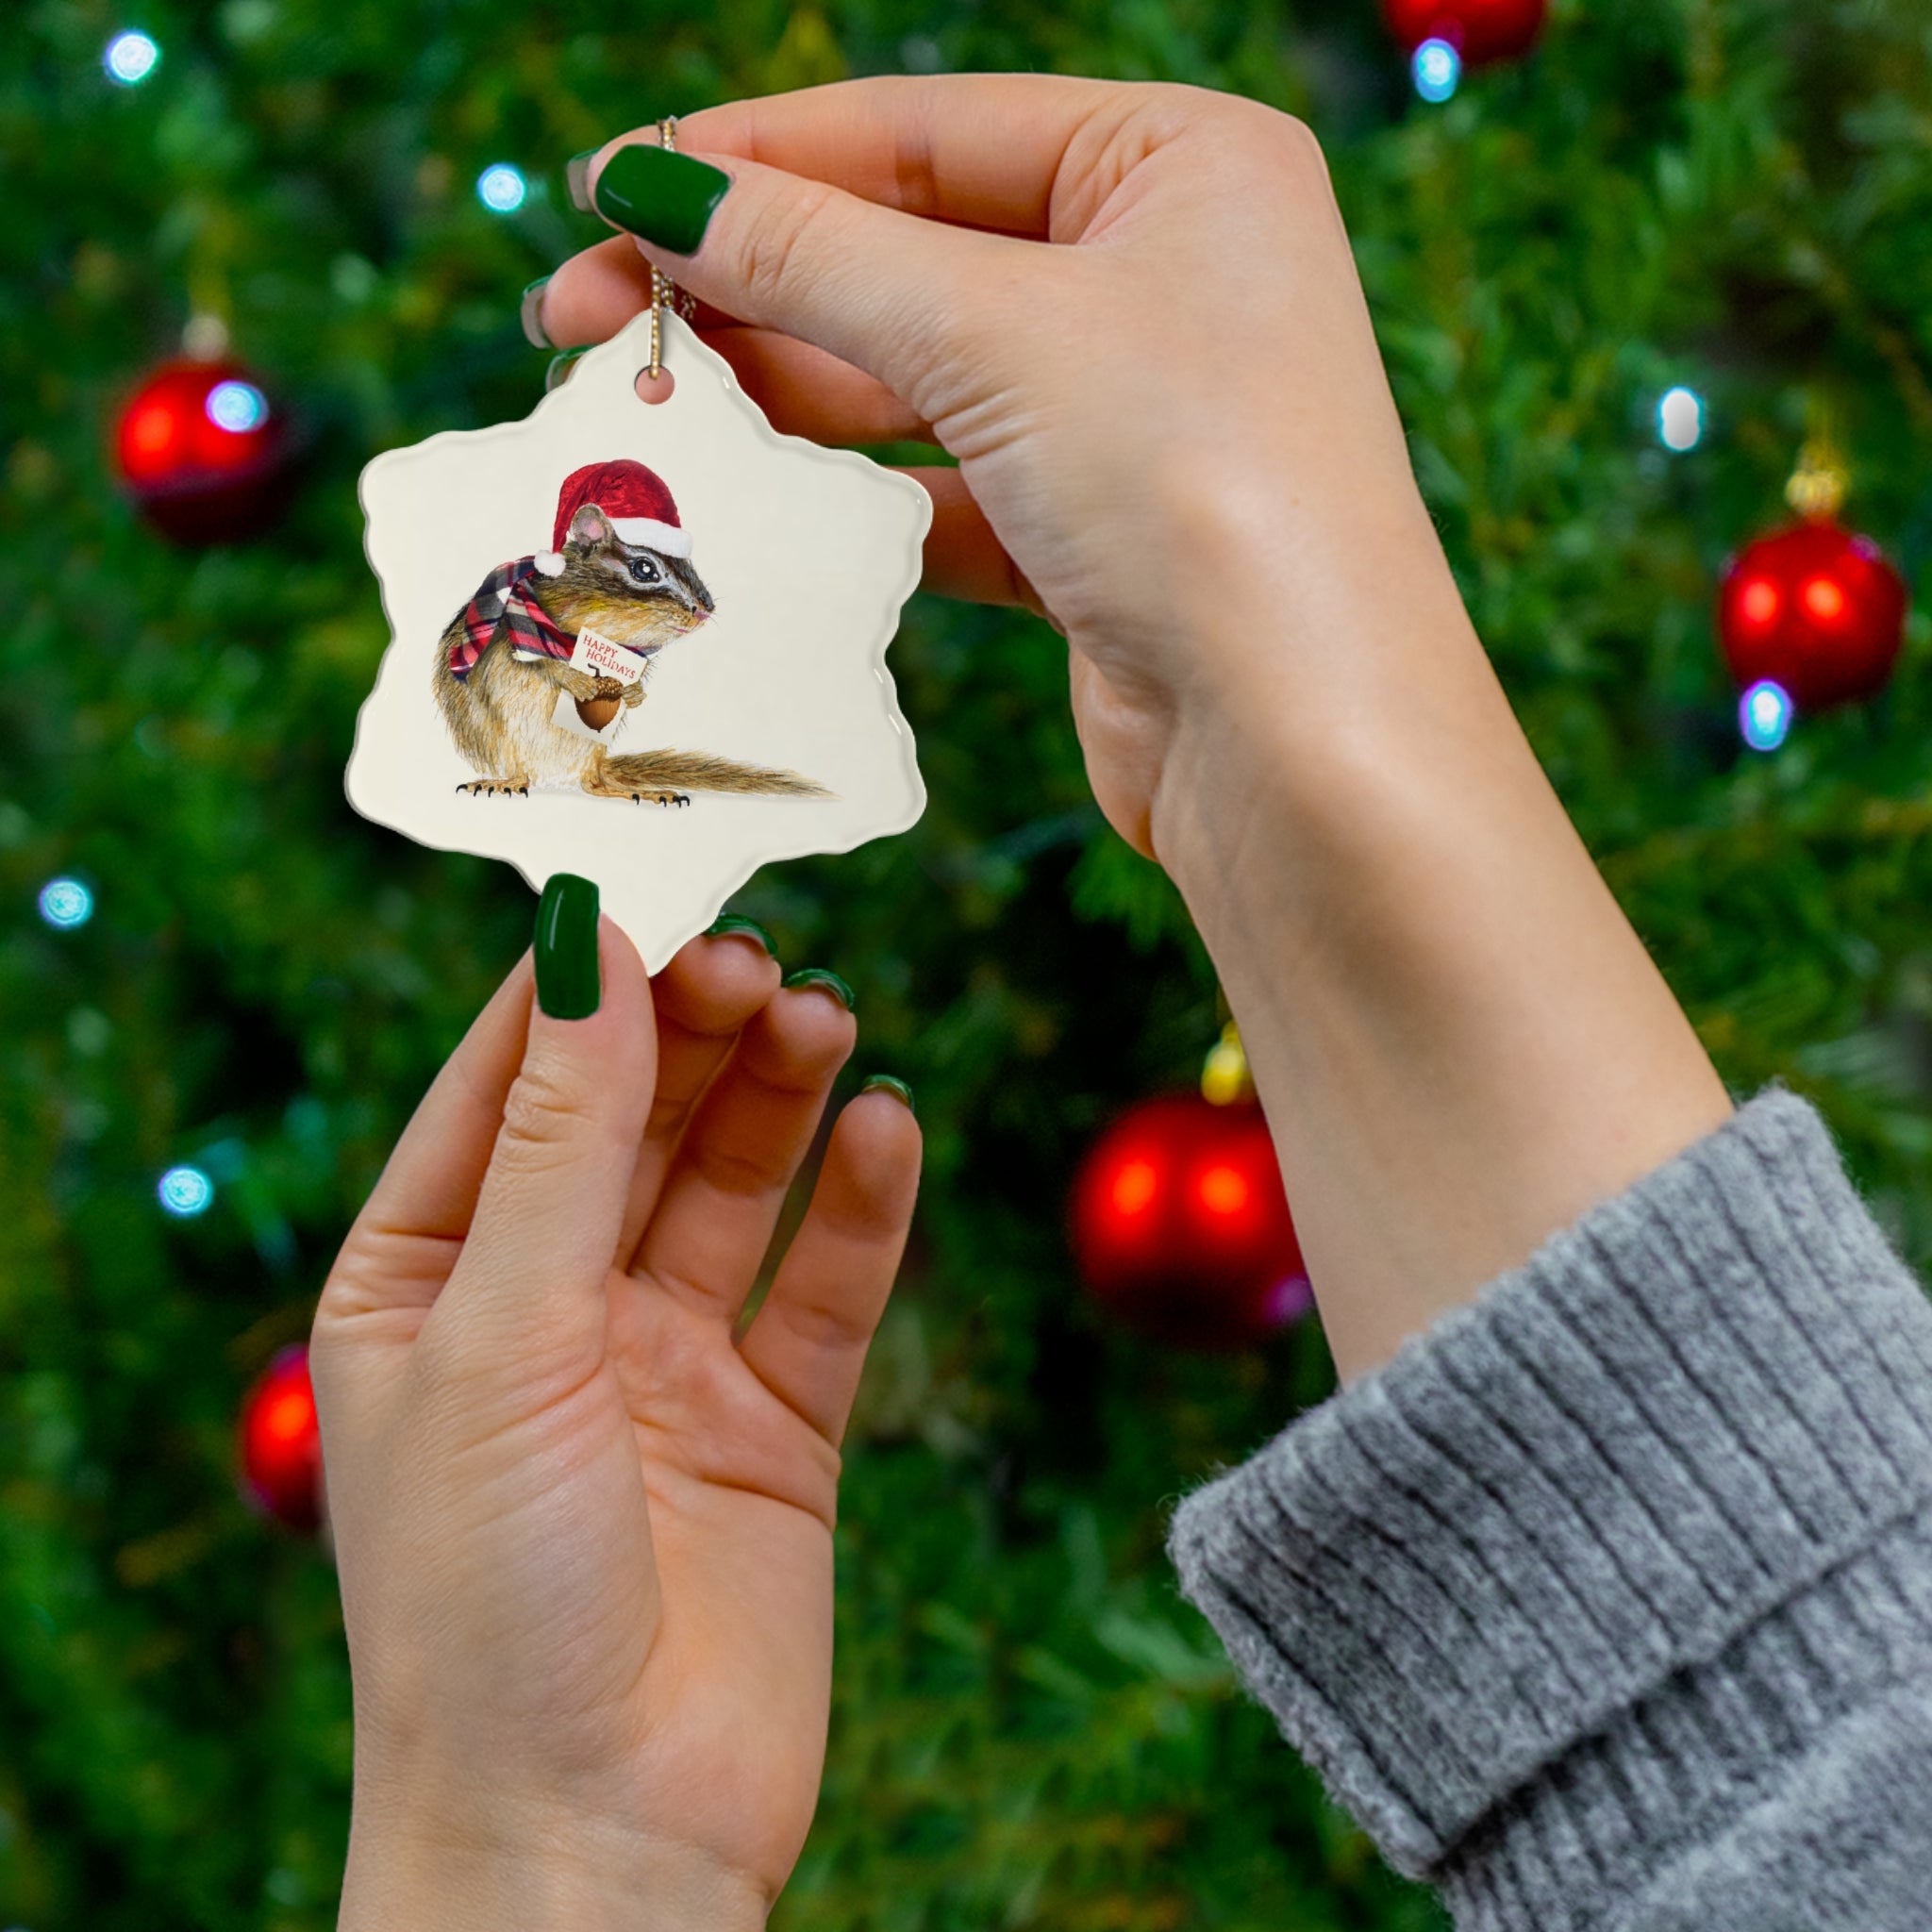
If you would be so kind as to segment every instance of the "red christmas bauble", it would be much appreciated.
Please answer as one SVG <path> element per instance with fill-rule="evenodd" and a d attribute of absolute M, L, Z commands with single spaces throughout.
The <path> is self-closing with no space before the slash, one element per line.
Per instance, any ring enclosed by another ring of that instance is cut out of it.
<path fill-rule="evenodd" d="M 292 479 L 289 426 L 258 380 L 234 361 L 183 359 L 164 365 L 144 382 L 124 408 L 115 428 L 114 454 L 117 472 L 145 518 L 170 538 L 194 546 L 259 535 L 285 507 Z"/>
<path fill-rule="evenodd" d="M 1907 587 L 1874 541 L 1828 520 L 1815 519 L 1778 531 L 1749 543 L 1730 563 L 1719 592 L 1718 625 L 1724 656 L 1740 690 L 1769 678 L 1782 688 L 1801 711 L 1872 697 L 1886 684 L 1901 647 L 1907 606 Z"/>
<path fill-rule="evenodd" d="M 1251 1101 L 1220 1106 L 1185 1092 L 1140 1102 L 1111 1125 L 1090 1150 L 1075 1178 L 1071 1202 L 1071 1237 L 1086 1287 L 1114 1318 L 1150 1339 L 1185 1348 L 1233 1349 L 1256 1343 L 1308 1309 L 1313 1302 L 1272 1142 L 1260 1108 Z"/>
<path fill-rule="evenodd" d="M 1391 32 L 1406 52 L 1411 53 L 1428 40 L 1441 39 L 1455 47 L 1465 68 L 1522 57 L 1531 49 L 1541 34 L 1547 14 L 1547 0 L 1385 0 L 1385 12 Z"/>
<path fill-rule="evenodd" d="M 294 1530 L 312 1532 L 320 1526 L 322 1457 L 318 1420 L 308 1366 L 307 1345 L 297 1344 L 279 1351 L 244 1398 L 239 1427 L 239 1457 L 244 1499 Z"/>

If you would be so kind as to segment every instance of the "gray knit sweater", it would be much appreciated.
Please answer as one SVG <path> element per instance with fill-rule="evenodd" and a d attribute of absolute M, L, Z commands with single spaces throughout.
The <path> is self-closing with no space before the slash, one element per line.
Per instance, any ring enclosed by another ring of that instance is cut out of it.
<path fill-rule="evenodd" d="M 1862 1204 L 1819 1114 L 1774 1086 L 1702 1141 L 1547 1241 L 1531 1259 L 1179 1506 L 1169 1543 L 1185 1591 L 1212 1623 L 1249 1688 L 1399 1871 L 1442 1887 L 1462 1932 L 1924 1932 L 1932 1927 L 1932 1307 Z"/>

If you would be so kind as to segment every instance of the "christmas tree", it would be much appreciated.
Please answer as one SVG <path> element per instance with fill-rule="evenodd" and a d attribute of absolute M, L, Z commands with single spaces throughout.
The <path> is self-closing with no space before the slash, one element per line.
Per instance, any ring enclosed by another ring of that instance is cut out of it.
<path fill-rule="evenodd" d="M 361 553 L 356 475 L 381 449 L 527 413 L 545 370 L 517 328 L 518 290 L 604 230 L 568 206 L 562 159 L 666 112 L 858 74 L 1034 68 L 1227 88 L 1305 117 L 1324 142 L 1423 484 L 1481 631 L 1539 756 L 1735 1091 L 1780 1077 L 1823 1107 L 1879 1216 L 1915 1265 L 1932 1259 L 1932 708 L 1922 611 L 1883 693 L 1833 710 L 1740 713 L 1713 619 L 1726 558 L 1779 524 L 1801 448 L 1826 445 L 1850 485 L 1841 512 L 1916 588 L 1932 537 L 1932 178 L 1923 165 L 1932 47 L 1914 0 L 1559 2 L 1528 57 L 1463 66 L 1451 38 L 1400 45 L 1368 1 L 847 1 L 695 8 L 343 0 L 148 0 L 125 17 L 83 0 L 42 0 L 9 19 L 0 110 L 8 603 L 0 757 L 0 1923 L 42 1932 L 320 1932 L 332 1924 L 349 1818 L 350 1695 L 334 1572 L 317 1545 L 250 1512 L 234 1482 L 242 1392 L 308 1324 L 334 1248 L 434 1069 L 529 938 L 533 896 L 508 868 L 419 849 L 348 810 L 341 772 L 388 630 Z M 830 965 L 856 987 L 862 1044 L 841 1096 L 874 1069 L 910 1079 L 929 1139 L 921 1218 L 847 1444 L 831 1757 L 816 1829 L 775 1923 L 887 1932 L 1015 1926 L 1415 1931 L 1442 1923 L 1430 1897 L 1391 1878 L 1248 1700 L 1160 1554 L 1171 1500 L 1329 1392 L 1333 1373 L 1312 1323 L 1231 1357 L 1176 1353 L 1125 1333 L 1081 1292 L 1065 1241 L 1065 1192 L 1084 1149 L 1124 1103 L 1192 1081 L 1221 1023 L 1212 970 L 1165 877 L 1106 830 L 1084 787 L 1058 640 L 1028 617 L 916 600 L 891 657 L 932 798 L 907 836 L 759 874 L 732 903 L 774 930 L 787 966 Z M 251 541 L 172 544 L 117 487 L 111 425 L 186 332 L 291 429 L 290 507 Z"/>

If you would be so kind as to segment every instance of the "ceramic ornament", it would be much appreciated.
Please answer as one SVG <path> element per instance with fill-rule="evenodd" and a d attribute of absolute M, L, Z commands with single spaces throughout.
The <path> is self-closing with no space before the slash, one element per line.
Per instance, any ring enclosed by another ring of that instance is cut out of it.
<path fill-rule="evenodd" d="M 925 794 L 884 655 L 917 580 L 932 503 L 920 486 L 860 457 L 774 432 L 723 361 L 674 313 L 661 317 L 673 395 L 643 404 L 633 384 L 650 358 L 650 312 L 575 362 L 570 377 L 520 423 L 442 434 L 372 460 L 360 476 L 368 557 L 380 580 L 391 638 L 360 714 L 345 788 L 358 812 L 430 846 L 507 859 L 538 890 L 558 871 L 590 876 L 653 973 L 763 863 L 842 851 L 915 823 Z"/>

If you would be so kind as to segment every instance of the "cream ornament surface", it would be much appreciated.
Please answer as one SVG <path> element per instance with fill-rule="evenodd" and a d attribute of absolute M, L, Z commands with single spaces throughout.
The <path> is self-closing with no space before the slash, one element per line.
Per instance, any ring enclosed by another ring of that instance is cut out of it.
<path fill-rule="evenodd" d="M 649 313 L 577 361 L 569 379 L 521 422 L 440 435 L 373 459 L 360 477 L 368 558 L 380 581 L 391 639 L 359 714 L 345 790 L 358 813 L 430 846 L 508 860 L 539 891 L 556 871 L 590 876 L 653 973 L 713 920 L 730 893 L 760 865 L 803 855 L 839 853 L 913 824 L 925 803 L 913 743 L 884 659 L 905 601 L 918 583 L 930 496 L 867 458 L 774 432 L 721 359 L 676 316 L 664 315 L 664 360 L 676 384 L 667 402 L 641 403 L 632 385 L 649 358 Z M 636 495 L 632 477 L 675 500 L 639 517 L 634 501 L 575 508 L 564 487 L 592 464 L 612 496 Z M 590 689 L 609 644 L 647 661 Z M 525 563 L 499 623 L 478 593 Z M 643 691 L 598 730 L 588 726 L 635 684 Z M 706 788 L 719 782 L 787 787 L 749 793 Z M 561 725 L 582 698 L 586 723 Z"/>

